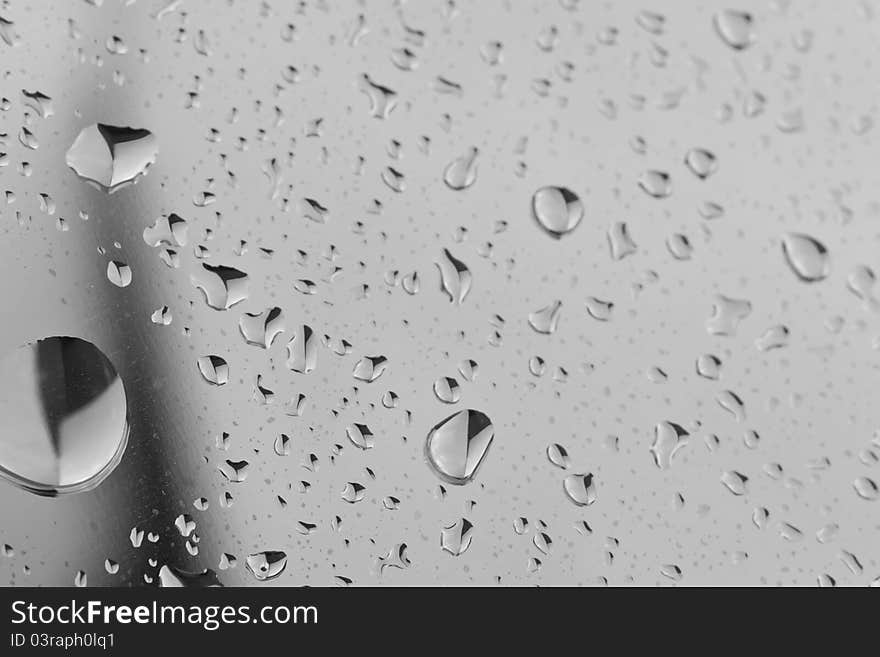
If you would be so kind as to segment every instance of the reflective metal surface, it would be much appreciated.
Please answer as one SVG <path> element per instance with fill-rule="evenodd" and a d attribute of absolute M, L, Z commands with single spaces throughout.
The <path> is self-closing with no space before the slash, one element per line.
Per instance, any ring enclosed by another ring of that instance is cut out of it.
<path fill-rule="evenodd" d="M 880 576 L 877 523 L 880 444 L 873 393 L 878 377 L 876 142 L 876 3 L 699 2 L 650 7 L 630 2 L 329 2 L 150 0 L 4 0 L 0 5 L 0 256 L 4 355 L 51 335 L 81 338 L 103 352 L 124 387 L 129 436 L 117 465 L 92 489 L 47 498 L 9 478 L 0 481 L 0 582 L 10 585 L 411 585 L 418 584 L 867 585 Z M 31 397 L 13 370 L 3 372 L 3 409 Z M 0 457 L 22 437 L 6 410 Z"/>

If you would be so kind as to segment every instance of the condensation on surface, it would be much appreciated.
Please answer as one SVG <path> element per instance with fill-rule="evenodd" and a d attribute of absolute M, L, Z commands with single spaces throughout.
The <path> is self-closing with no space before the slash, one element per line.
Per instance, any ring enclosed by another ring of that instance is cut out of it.
<path fill-rule="evenodd" d="M 672 585 L 866 585 L 879 580 L 880 416 L 873 397 L 878 377 L 876 114 L 877 3 L 697 2 L 647 9 L 635 2 L 461 0 L 417 2 L 84 1 L 8 0 L 0 4 L 0 257 L 3 315 L 0 353 L 46 336 L 77 336 L 100 347 L 124 384 L 129 442 L 116 468 L 93 489 L 45 500 L 13 482 L 0 481 L 0 583 L 12 585 Z"/>

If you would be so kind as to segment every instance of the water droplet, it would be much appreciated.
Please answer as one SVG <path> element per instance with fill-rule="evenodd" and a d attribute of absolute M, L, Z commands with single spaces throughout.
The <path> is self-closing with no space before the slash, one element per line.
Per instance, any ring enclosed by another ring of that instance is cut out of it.
<path fill-rule="evenodd" d="M 704 354 L 699 356 L 696 362 L 696 370 L 698 375 L 709 380 L 718 380 L 720 376 L 721 361 L 718 357 L 711 354 Z"/>
<path fill-rule="evenodd" d="M 248 284 L 249 278 L 247 274 L 237 269 L 231 267 L 220 265 L 215 266 L 203 263 L 197 273 L 191 276 L 191 283 L 203 292 L 206 303 L 212 308 L 219 310 L 226 310 L 238 303 L 248 298 Z"/>
<path fill-rule="evenodd" d="M 175 247 L 181 247 L 187 245 L 187 221 L 175 213 L 157 218 L 152 226 L 146 227 L 143 232 L 143 239 L 149 246 L 154 247 L 165 245 Z"/>
<path fill-rule="evenodd" d="M 285 570 L 287 563 L 287 556 L 285 552 L 281 551 L 264 551 L 248 555 L 246 559 L 246 567 L 254 576 L 258 581 L 267 581 L 272 580 L 280 576 Z"/>
<path fill-rule="evenodd" d="M 373 433 L 367 425 L 358 423 L 350 424 L 346 429 L 346 434 L 351 443 L 362 450 L 372 449 L 374 445 L 373 437 Z"/>
<path fill-rule="evenodd" d="M 294 333 L 293 338 L 287 343 L 288 356 L 286 366 L 293 371 L 304 374 L 312 372 L 316 366 L 318 345 L 317 340 L 311 328 L 306 325 L 299 325 Z"/>
<path fill-rule="evenodd" d="M 547 446 L 547 457 L 551 464 L 562 469 L 567 469 L 570 464 L 570 458 L 566 449 L 561 445 L 554 443 Z"/>
<path fill-rule="evenodd" d="M 756 347 L 761 351 L 765 352 L 774 349 L 785 347 L 788 343 L 790 331 L 785 325 L 777 325 L 767 329 L 762 336 L 755 341 Z"/>
<path fill-rule="evenodd" d="M 629 234 L 628 225 L 624 222 L 615 222 L 609 228 L 607 236 L 612 259 L 617 262 L 636 252 L 637 246 Z"/>
<path fill-rule="evenodd" d="M 458 370 L 461 375 L 466 381 L 471 382 L 475 381 L 479 371 L 479 367 L 476 361 L 468 359 L 461 362 L 458 366 Z"/>
<path fill-rule="evenodd" d="M 0 476 L 33 493 L 48 496 L 93 489 L 109 475 L 121 459 L 128 437 L 126 393 L 113 365 L 99 349 L 89 342 L 75 337 L 49 337 L 22 346 L 4 356 L 0 362 L 0 411 L 5 427 L 0 440 Z"/>
<path fill-rule="evenodd" d="M 155 162 L 158 151 L 158 145 L 155 137 L 149 130 L 113 126 L 102 124 L 94 124 L 82 130 L 67 152 L 66 159 L 67 165 L 83 179 L 96 183 L 105 190 L 112 193 L 146 173 L 149 167 Z"/>
<path fill-rule="evenodd" d="M 452 255 L 448 249 L 444 249 L 441 258 L 436 262 L 441 275 L 441 288 L 447 295 L 452 304 L 461 304 L 470 290 L 472 281 L 472 274 L 466 265 Z"/>
<path fill-rule="evenodd" d="M 690 259 L 693 253 L 693 247 L 686 235 L 675 233 L 668 238 L 666 242 L 667 249 L 674 258 L 681 261 Z"/>
<path fill-rule="evenodd" d="M 362 501 L 366 494 L 366 488 L 361 484 L 354 482 L 347 482 L 341 494 L 341 498 L 346 502 L 352 504 Z"/>
<path fill-rule="evenodd" d="M 717 158 L 713 153 L 705 149 L 699 148 L 695 148 L 688 151 L 685 158 L 685 163 L 692 173 L 702 180 L 704 180 L 713 174 L 717 169 Z"/>
<path fill-rule="evenodd" d="M 454 413 L 433 427 L 427 436 L 425 450 L 427 461 L 436 474 L 443 480 L 456 485 L 466 484 L 474 478 L 494 438 L 494 427 L 488 417 L 480 411 L 469 409 Z"/>
<path fill-rule="evenodd" d="M 218 469 L 225 479 L 233 483 L 243 483 L 247 478 L 250 468 L 249 462 L 244 460 L 236 461 L 227 459 L 218 466 Z"/>
<path fill-rule="evenodd" d="M 587 312 L 588 312 L 590 316 L 599 321 L 608 321 L 611 319 L 614 303 L 609 301 L 604 301 L 594 297 L 588 297 L 586 303 Z"/>
<path fill-rule="evenodd" d="M 747 487 L 748 477 L 734 470 L 730 470 L 723 473 L 721 477 L 721 481 L 728 490 L 733 494 L 737 496 L 741 496 L 747 494 Z"/>
<path fill-rule="evenodd" d="M 171 567 L 167 565 L 163 565 L 159 572 L 160 587 L 187 587 L 194 588 L 223 587 L 215 572 L 209 569 L 206 569 L 200 572 L 193 572 Z"/>
<path fill-rule="evenodd" d="M 745 405 L 741 398 L 735 393 L 729 390 L 726 390 L 719 393 L 716 399 L 720 406 L 731 413 L 737 422 L 743 422 L 746 418 L 746 412 Z"/>
<path fill-rule="evenodd" d="M 355 366 L 353 371 L 353 375 L 356 379 L 370 383 L 378 379 L 385 371 L 387 367 L 387 357 L 380 355 L 376 356 L 365 356 L 358 361 Z"/>
<path fill-rule="evenodd" d="M 801 281 L 810 283 L 824 280 L 830 274 L 830 258 L 826 247 L 816 239 L 802 233 L 788 233 L 782 237 L 782 249 L 789 266 Z"/>
<path fill-rule="evenodd" d="M 213 355 L 201 356 L 197 361 L 197 365 L 199 370 L 206 381 L 213 385 L 220 386 L 224 385 L 228 382 L 229 370 L 227 362 L 219 356 Z"/>
<path fill-rule="evenodd" d="M 475 163 L 479 150 L 475 147 L 471 147 L 466 154 L 455 159 L 447 165 L 444 171 L 443 178 L 444 182 L 450 189 L 457 190 L 463 190 L 473 185 L 476 180 L 477 174 L 477 168 Z"/>
<path fill-rule="evenodd" d="M 451 377 L 440 377 L 433 383 L 433 389 L 436 397 L 442 402 L 449 404 L 457 403 L 461 398 L 461 390 L 457 380 Z"/>
<path fill-rule="evenodd" d="M 122 288 L 127 287 L 132 281 L 132 269 L 126 264 L 119 261 L 109 261 L 107 268 L 107 277 L 110 282 L 116 286 Z"/>
<path fill-rule="evenodd" d="M 665 172 L 657 170 L 648 170 L 641 175 L 638 180 L 638 184 L 641 189 L 650 196 L 654 198 L 666 198 L 671 194 L 672 190 L 671 178 L 669 174 Z"/>
<path fill-rule="evenodd" d="M 528 321 L 531 327 L 537 332 L 543 334 L 552 334 L 556 331 L 558 324 L 562 303 L 561 301 L 557 300 L 551 304 L 529 314 Z"/>
<path fill-rule="evenodd" d="M 655 465 L 662 470 L 669 469 L 672 464 L 672 460 L 677 451 L 685 445 L 690 434 L 684 428 L 677 424 L 667 421 L 662 421 L 655 426 L 654 435 L 654 441 L 650 450 L 654 458 Z"/>
<path fill-rule="evenodd" d="M 473 526 L 468 519 L 462 518 L 457 521 L 443 528 L 441 532 L 441 548 L 454 556 L 459 556 L 465 552 L 470 546 L 472 538 Z"/>
<path fill-rule="evenodd" d="M 853 486 L 858 496 L 865 500 L 874 501 L 880 499 L 880 489 L 876 483 L 868 477 L 863 476 L 856 478 L 853 482 Z"/>
<path fill-rule="evenodd" d="M 595 486 L 592 473 L 585 474 L 572 474 L 565 477 L 563 481 L 563 488 L 568 498 L 575 504 L 579 506 L 588 506 L 594 504 L 597 498 Z"/>
<path fill-rule="evenodd" d="M 376 83 L 366 74 L 362 74 L 360 78 L 360 88 L 369 98 L 371 107 L 370 112 L 373 117 L 380 119 L 386 119 L 396 106 L 397 98 L 397 93 L 389 88 Z"/>
<path fill-rule="evenodd" d="M 724 43 L 735 50 L 744 50 L 753 44 L 756 40 L 753 16 L 749 12 L 727 9 L 716 13 L 713 20 L 715 30 Z"/>
<path fill-rule="evenodd" d="M 244 313 L 239 320 L 239 329 L 247 344 L 258 346 L 264 349 L 268 349 L 278 335 L 284 331 L 285 327 L 281 307 L 270 307 L 258 314 Z"/>
<path fill-rule="evenodd" d="M 716 295 L 712 315 L 706 322 L 707 331 L 712 335 L 729 336 L 735 335 L 739 323 L 751 313 L 752 307 L 751 303 L 747 300 L 736 299 L 722 295 Z"/>
<path fill-rule="evenodd" d="M 534 194 L 532 200 L 532 208 L 533 216 L 541 227 L 552 237 L 557 239 L 575 229 L 583 218 L 584 208 L 582 203 L 576 194 L 564 187 L 547 186 L 538 189 Z"/>

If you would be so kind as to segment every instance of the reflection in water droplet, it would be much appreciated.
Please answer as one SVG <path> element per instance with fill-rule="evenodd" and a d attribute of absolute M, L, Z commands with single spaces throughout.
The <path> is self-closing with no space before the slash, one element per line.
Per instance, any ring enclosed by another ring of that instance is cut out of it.
<path fill-rule="evenodd" d="M 532 201 L 533 216 L 541 227 L 552 237 L 557 239 L 575 229 L 583 218 L 584 208 L 578 196 L 565 187 L 546 186 L 537 190 L 533 196 Z"/>
<path fill-rule="evenodd" d="M 436 263 L 440 271 L 441 277 L 441 289 L 446 293 L 453 304 L 461 304 L 470 290 L 472 281 L 472 274 L 466 265 L 452 255 L 448 249 L 444 249 L 441 257 Z"/>
<path fill-rule="evenodd" d="M 317 340 L 311 328 L 306 325 L 299 325 L 296 330 L 293 337 L 287 344 L 288 355 L 287 362 L 287 367 L 295 372 L 306 374 L 312 372 L 316 366 L 318 345 Z"/>
<path fill-rule="evenodd" d="M 216 266 L 203 263 L 197 273 L 191 276 L 191 283 L 202 291 L 207 305 L 217 310 L 225 310 L 248 298 L 248 284 L 249 278 L 247 274 L 237 269 L 221 265 Z"/>
<path fill-rule="evenodd" d="M 378 379 L 385 371 L 387 367 L 387 357 L 380 355 L 376 356 L 365 356 L 358 361 L 355 366 L 353 371 L 353 375 L 356 379 L 370 383 Z"/>
<path fill-rule="evenodd" d="M 113 365 L 93 344 L 75 337 L 49 337 L 20 347 L 4 356 L 0 362 L 0 413 L 4 426 L 0 443 L 0 476 L 29 491 L 45 496 L 89 490 L 101 483 L 119 463 L 128 438 L 126 393 Z"/>
<path fill-rule="evenodd" d="M 357 447 L 364 450 L 371 449 L 374 447 L 373 434 L 369 427 L 364 424 L 354 423 L 346 428 L 346 434 L 350 441 Z"/>
<path fill-rule="evenodd" d="M 479 152 L 476 147 L 471 147 L 466 154 L 455 159 L 447 165 L 444 171 L 443 178 L 444 182 L 450 189 L 457 190 L 463 190 L 473 185 L 477 175 L 476 158 Z"/>
<path fill-rule="evenodd" d="M 557 328 L 561 309 L 562 301 L 556 300 L 551 304 L 529 314 L 528 319 L 529 324 L 536 332 L 544 334 L 553 334 Z"/>
<path fill-rule="evenodd" d="M 112 193 L 146 173 L 149 167 L 155 162 L 158 151 L 158 144 L 154 135 L 147 130 L 113 126 L 102 124 L 94 124 L 83 129 L 71 146 L 66 155 L 66 164 L 83 179 L 96 183 L 107 191 Z"/>
<path fill-rule="evenodd" d="M 753 44 L 757 38 L 753 27 L 754 20 L 749 12 L 728 9 L 717 12 L 712 20 L 716 31 L 724 43 L 735 50 L 744 50 Z"/>
<path fill-rule="evenodd" d="M 596 502 L 596 490 L 591 472 L 586 474 L 573 474 L 566 476 L 563 482 L 563 488 L 568 498 L 575 504 L 579 506 L 589 506 Z"/>
<path fill-rule="evenodd" d="M 214 355 L 201 356 L 197 361 L 197 365 L 199 370 L 206 381 L 213 385 L 220 386 L 224 385 L 228 382 L 229 370 L 227 362 L 221 357 Z"/>
<path fill-rule="evenodd" d="M 159 572 L 160 587 L 187 587 L 194 588 L 223 587 L 214 571 L 207 569 L 200 572 L 192 572 L 179 569 L 163 564 Z"/>
<path fill-rule="evenodd" d="M 684 428 L 677 424 L 667 421 L 662 421 L 655 426 L 654 435 L 654 441 L 652 445 L 651 450 L 656 466 L 662 470 L 668 469 L 672 464 L 672 460 L 676 452 L 682 447 L 687 444 L 689 434 Z"/>
<path fill-rule="evenodd" d="M 456 379 L 449 377 L 440 377 L 433 383 L 433 389 L 436 397 L 442 402 L 450 404 L 457 403 L 461 398 L 461 389 Z"/>
<path fill-rule="evenodd" d="M 341 498 L 346 502 L 352 504 L 362 501 L 364 499 L 366 492 L 366 488 L 361 484 L 354 482 L 347 482 L 341 494 Z"/>
<path fill-rule="evenodd" d="M 258 314 L 244 313 L 239 320 L 239 329 L 247 344 L 261 347 L 267 349 L 271 346 L 276 337 L 285 330 L 281 307 L 270 307 Z"/>
<path fill-rule="evenodd" d="M 824 280 L 830 274 L 830 258 L 826 247 L 817 240 L 807 235 L 799 233 L 788 233 L 782 237 L 782 249 L 789 266 L 801 281 L 810 283 Z"/>
<path fill-rule="evenodd" d="M 246 558 L 246 567 L 254 576 L 258 581 L 266 581 L 274 579 L 281 575 L 285 570 L 287 563 L 287 556 L 285 552 L 281 551 L 265 551 L 257 553 L 251 554 Z"/>
<path fill-rule="evenodd" d="M 435 473 L 443 480 L 456 485 L 466 484 L 474 478 L 494 438 L 494 427 L 488 417 L 480 411 L 469 409 L 454 413 L 433 427 L 427 436 L 425 450 L 427 461 Z"/>
<path fill-rule="evenodd" d="M 471 545 L 473 525 L 466 518 L 462 518 L 457 521 L 443 528 L 441 532 L 441 548 L 454 556 L 459 556 L 465 552 Z"/>

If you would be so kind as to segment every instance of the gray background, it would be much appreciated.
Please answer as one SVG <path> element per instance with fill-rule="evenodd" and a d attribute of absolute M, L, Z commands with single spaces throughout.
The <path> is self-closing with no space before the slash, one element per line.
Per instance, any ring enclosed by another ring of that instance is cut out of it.
<path fill-rule="evenodd" d="M 340 575 L 358 584 L 670 584 L 660 569 L 675 563 L 684 585 L 813 584 L 826 572 L 842 585 L 865 585 L 880 574 L 877 503 L 858 498 L 851 482 L 858 476 L 880 477 L 867 455 L 877 424 L 877 317 L 846 287 L 855 265 L 878 266 L 876 130 L 861 128 L 876 120 L 877 2 L 738 2 L 755 16 L 756 44 L 740 53 L 722 43 L 711 17 L 729 2 L 273 2 L 184 0 L 158 20 L 167 0 L 3 1 L 0 10 L 19 36 L 14 47 L 0 41 L 0 94 L 11 102 L 0 118 L 9 165 L 0 169 L 0 187 L 16 197 L 0 211 L 4 350 L 46 335 L 75 335 L 94 341 L 116 365 L 127 389 L 132 432 L 121 464 L 96 491 L 47 500 L 0 481 L 0 542 L 14 547 L 14 557 L 0 557 L 0 581 L 12 585 L 70 585 L 79 569 L 93 586 L 139 584 L 165 564 L 192 571 L 217 567 L 222 552 L 238 557 L 236 568 L 217 572 L 224 585 L 258 584 L 243 563 L 248 553 L 283 549 L 290 558 L 284 575 L 266 585 L 334 585 Z M 96 121 L 148 129 L 159 138 L 159 160 L 137 184 L 110 195 L 88 186 L 66 167 L 64 155 L 80 129 Z M 462 407 L 482 410 L 492 418 L 497 436 L 475 482 L 440 495 L 422 452 L 429 427 Z M 250 275 L 250 298 L 224 313 L 210 309 L 190 282 L 196 244 L 208 247 L 211 263 L 238 267 Z M 530 215 L 531 195 L 543 185 L 565 185 L 582 197 L 586 212 L 580 227 L 559 241 L 543 234 Z M 814 236 L 829 248 L 832 274 L 819 284 L 803 284 L 787 266 L 778 240 L 792 229 Z M 316 371 L 301 376 L 286 369 L 286 343 L 299 322 L 354 346 L 344 358 L 321 346 Z M 189 220 L 189 239 L 177 270 L 166 267 L 142 238 L 144 228 L 171 211 Z M 240 313 L 282 306 L 288 328 L 268 352 L 246 345 L 237 330 Z M 556 441 L 569 451 L 574 472 L 593 472 L 598 501 L 587 509 L 574 506 L 562 492 L 563 471 L 547 462 L 546 447 Z M 452 305 L 441 291 L 435 261 L 446 247 L 473 272 L 472 290 L 461 306 Z M 669 471 L 656 468 L 650 452 L 655 424 L 665 419 L 693 430 Z M 469 357 L 480 363 L 480 374 L 455 407 L 439 403 L 431 384 Z M 734 337 L 712 336 L 705 326 L 718 293 L 753 303 Z M 16 139 L 27 118 L 21 88 L 51 95 L 55 116 L 29 122 L 40 148 L 28 151 Z M 477 182 L 465 191 L 451 191 L 441 181 L 445 166 L 473 146 L 479 147 Z M 386 120 L 375 119 L 357 81 L 363 73 L 398 92 L 398 105 Z M 475 525 L 470 549 L 456 558 L 440 549 L 440 529 L 463 516 Z M 206 385 L 195 365 L 201 355 L 220 354 L 230 363 L 230 383 L 221 389 Z M 610 258 L 606 232 L 615 221 L 625 221 L 639 250 L 620 262 Z M 700 182 L 682 162 L 691 147 L 708 148 L 718 156 L 718 173 Z M 674 192 L 663 200 L 639 190 L 638 176 L 651 167 L 671 173 Z M 554 335 L 532 332 L 526 316 L 556 299 L 564 304 Z M 350 375 L 358 357 L 385 354 L 389 368 L 378 381 L 364 385 Z M 172 522 L 182 512 L 196 519 L 200 554 L 191 557 Z M 376 435 L 375 448 L 364 453 L 346 441 L 345 426 L 365 421 Z M 777 323 L 791 330 L 788 347 L 762 353 L 754 341 Z M 422 290 L 413 296 L 384 282 L 389 270 L 419 271 Z M 229 485 L 216 468 L 226 458 L 251 461 L 248 481 Z M 739 423 L 714 400 L 722 390 L 734 390 L 746 403 L 747 420 Z M 696 376 L 694 362 L 704 352 L 722 358 L 722 379 L 714 382 Z M 664 241 L 678 231 L 695 245 L 691 261 L 674 261 Z M 130 264 L 134 282 L 121 290 L 106 279 L 109 258 Z M 375 559 L 406 542 L 409 568 L 378 570 Z M 599 323 L 585 312 L 589 295 L 615 302 L 612 321 Z M 750 477 L 747 495 L 735 498 L 719 481 L 732 468 Z M 396 69 L 391 51 L 406 45 L 418 54 L 416 71 Z M 480 47 L 493 39 L 503 42 L 503 62 L 492 68 L 480 57 Z M 637 20 L 645 7 L 666 16 L 661 34 L 650 34 Z M 260 168 L 276 157 L 284 175 L 277 199 Z M 395 194 L 379 177 L 389 164 L 405 174 L 406 190 Z M 325 225 L 302 217 L 307 196 L 330 208 Z M 351 506 L 339 497 L 348 480 L 366 485 L 366 499 Z M 297 392 L 308 397 L 302 418 L 287 417 L 282 404 Z M 768 99 L 762 115 L 746 117 L 743 102 L 755 90 Z M 777 124 L 790 111 L 802 111 L 803 130 L 786 134 Z M 540 519 L 554 544 L 543 556 L 531 542 Z M 127 537 L 134 525 L 160 537 L 134 550 Z M 277 395 L 268 407 L 253 398 L 256 375 Z M 271 445 L 281 431 L 293 437 L 291 455 L 275 456 Z M 698 211 L 707 200 L 724 206 L 724 217 L 707 222 Z M 171 326 L 154 326 L 149 315 L 164 304 L 174 313 Z M 550 25 L 559 28 L 556 46 L 547 53 L 536 42 Z M 437 75 L 461 84 L 461 95 L 437 93 Z M 317 281 L 317 295 L 303 296 L 292 288 L 300 277 Z M 104 46 L 111 34 L 122 37 L 129 52 L 114 56 Z M 527 364 L 535 354 L 547 360 L 547 374 L 533 378 Z M 403 24 L 426 32 L 424 45 L 407 44 Z M 505 319 L 500 346 L 489 344 L 496 313 Z M 834 540 L 821 544 L 815 532 L 828 524 L 840 525 Z M 386 410 L 379 401 L 387 389 L 401 395 L 398 409 Z M 751 523 L 755 506 L 771 511 L 765 530 Z M 57 206 L 53 217 L 40 210 L 39 193 L 49 193 Z M 856 555 L 864 569 L 852 572 L 840 558 L 844 550 Z M 783 521 L 804 532 L 799 542 L 781 537 Z M 196 208 L 192 197 L 210 189 L 217 203 Z M 747 428 L 761 433 L 757 450 L 742 444 Z M 655 365 L 669 375 L 660 385 L 645 375 Z M 200 29 L 208 40 L 208 56 L 193 47 Z M 311 452 L 320 459 L 317 473 L 301 467 Z M 307 537 L 296 532 L 298 520 L 318 525 Z M 307 125 L 320 117 L 321 136 L 306 137 Z M 216 448 L 215 435 L 230 433 L 229 451 Z M 598 35 L 613 26 L 617 43 L 604 45 Z M 359 13 L 368 31 L 352 46 Z M 543 77 L 552 83 L 543 98 L 532 85 Z M 300 71 L 295 85 L 281 75 L 290 64 Z M 512 522 L 528 517 L 528 532 L 517 536 Z M 387 494 L 401 499 L 399 510 L 382 508 Z M 390 140 L 401 142 L 400 160 L 388 156 Z M 778 480 L 763 471 L 774 462 L 785 470 Z M 119 574 L 105 573 L 105 558 L 120 562 Z M 565 61 L 574 65 L 570 82 L 558 75 Z M 211 508 L 199 513 L 191 503 L 204 495 Z M 228 489 L 236 502 L 222 509 L 218 498 Z M 575 532 L 579 519 L 593 527 L 589 537 Z M 239 182 L 229 185 L 220 153 Z M 705 435 L 718 435 L 718 449 L 707 449 Z M 636 137 L 646 140 L 644 155 L 632 149 Z M 566 382 L 553 380 L 557 366 L 568 371 Z M 669 52 L 658 66 L 656 46 Z M 333 444 L 345 447 L 331 463 Z"/>

